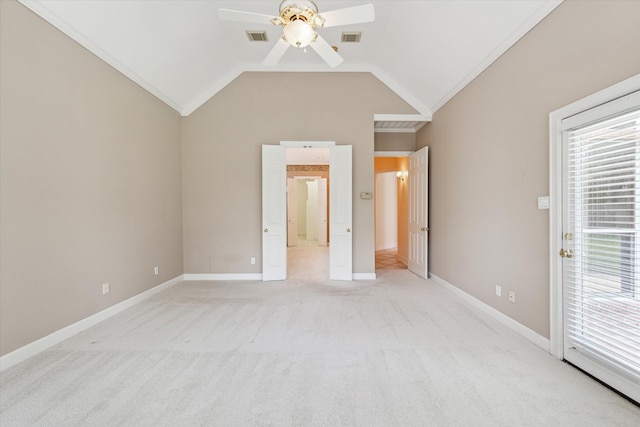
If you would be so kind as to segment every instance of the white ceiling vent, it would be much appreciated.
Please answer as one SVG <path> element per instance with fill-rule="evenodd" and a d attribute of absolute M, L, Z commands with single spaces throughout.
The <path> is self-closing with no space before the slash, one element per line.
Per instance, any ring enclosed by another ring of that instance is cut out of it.
<path fill-rule="evenodd" d="M 342 32 L 341 42 L 346 43 L 360 43 L 362 33 L 360 32 Z"/>
<path fill-rule="evenodd" d="M 251 42 L 261 41 L 264 42 L 268 41 L 267 35 L 266 32 L 262 31 L 246 31 L 248 37 Z"/>

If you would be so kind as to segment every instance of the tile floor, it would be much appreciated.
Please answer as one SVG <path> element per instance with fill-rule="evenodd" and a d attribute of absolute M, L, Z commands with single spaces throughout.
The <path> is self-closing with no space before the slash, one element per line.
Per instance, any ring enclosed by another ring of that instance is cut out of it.
<path fill-rule="evenodd" d="M 375 252 L 375 266 L 376 270 L 392 270 L 407 269 L 407 266 L 398 260 L 396 247 L 391 249 L 380 250 Z"/>

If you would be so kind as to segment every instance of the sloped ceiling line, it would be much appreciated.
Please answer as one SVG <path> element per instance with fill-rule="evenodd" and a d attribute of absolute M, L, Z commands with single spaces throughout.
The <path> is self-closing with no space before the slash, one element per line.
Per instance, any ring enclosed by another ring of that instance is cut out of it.
<path fill-rule="evenodd" d="M 318 0 L 325 11 L 372 2 L 376 11 L 376 22 L 344 27 L 323 29 L 323 38 L 337 40 L 344 29 L 363 32 L 362 42 L 356 46 L 340 45 L 340 53 L 346 61 L 333 70 L 315 55 L 303 55 L 292 48 L 276 67 L 268 67 L 261 64 L 272 44 L 257 45 L 247 42 L 244 23 L 222 23 L 217 16 L 218 8 L 236 8 L 264 13 L 277 8 L 278 0 L 252 1 L 211 0 L 198 2 L 151 0 L 147 1 L 45 0 L 18 0 L 24 5 L 143 88 L 184 116 L 188 116 L 245 71 L 272 72 L 367 72 L 375 76 L 421 115 L 431 120 L 433 114 L 562 2 L 562 0 L 478 0 L 471 2 L 460 0 L 437 1 L 377 0 Z M 278 38 L 277 29 L 269 27 L 270 39 Z"/>

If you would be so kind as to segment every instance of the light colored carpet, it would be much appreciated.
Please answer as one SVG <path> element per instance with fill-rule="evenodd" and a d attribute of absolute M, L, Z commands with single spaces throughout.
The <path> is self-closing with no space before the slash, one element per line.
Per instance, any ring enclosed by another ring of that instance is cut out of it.
<path fill-rule="evenodd" d="M 434 282 L 422 280 L 406 270 L 379 271 L 379 281 L 344 282 L 292 279 L 285 282 L 187 282 L 176 286 L 8 370 L 0 376 L 0 424 L 4 426 L 481 426 L 640 426 L 640 409 L 571 367 L 559 361 L 482 313 L 478 312 Z"/>

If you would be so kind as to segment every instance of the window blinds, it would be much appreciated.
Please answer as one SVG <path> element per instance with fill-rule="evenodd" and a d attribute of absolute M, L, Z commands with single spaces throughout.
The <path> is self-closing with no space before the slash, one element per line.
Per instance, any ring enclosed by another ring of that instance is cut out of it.
<path fill-rule="evenodd" d="M 634 382 L 640 381 L 640 106 L 612 116 L 568 129 L 564 133 L 566 163 L 565 178 L 566 215 L 565 220 L 565 244 L 572 252 L 572 257 L 563 260 L 564 352 L 576 352 L 594 359 Z"/>

